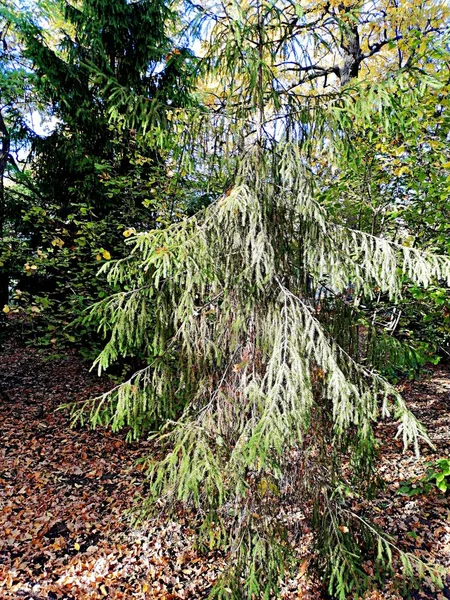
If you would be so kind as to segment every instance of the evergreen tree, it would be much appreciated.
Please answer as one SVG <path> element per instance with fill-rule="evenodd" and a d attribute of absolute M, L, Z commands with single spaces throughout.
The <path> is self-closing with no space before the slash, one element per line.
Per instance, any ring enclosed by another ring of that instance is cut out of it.
<path fill-rule="evenodd" d="M 55 338 L 74 340 L 73 331 L 63 331 L 63 325 L 77 317 L 84 307 L 105 293 L 105 286 L 94 275 L 97 262 L 122 255 L 124 248 L 122 232 L 136 226 L 151 228 L 161 221 L 170 222 L 184 207 L 181 192 L 168 177 L 171 136 L 170 125 L 165 117 L 166 108 L 190 104 L 190 79 L 194 66 L 191 54 L 182 48 L 175 49 L 171 37 L 175 16 L 163 0 L 133 2 L 110 0 L 86 0 L 80 3 L 41 3 L 42 8 L 36 15 L 15 10 L 4 11 L 22 42 L 22 55 L 34 77 L 34 90 L 43 105 L 49 107 L 56 125 L 49 136 L 34 136 L 27 175 L 28 189 L 25 195 L 15 195 L 15 211 L 22 217 L 11 226 L 15 235 L 15 259 L 10 264 L 9 275 L 21 291 L 20 302 L 26 297 L 48 318 L 44 330 L 46 343 Z M 154 108 L 154 118 L 147 125 L 153 138 L 142 140 L 143 123 L 137 129 L 117 123 L 113 127 L 109 121 L 110 112 L 119 115 L 125 110 L 118 97 L 112 99 L 105 89 L 108 83 L 120 86 L 129 94 L 136 93 Z M 51 36 L 43 24 L 50 24 Z M 48 320 L 53 330 L 47 330 Z"/>
<path fill-rule="evenodd" d="M 173 111 L 172 120 L 179 123 L 186 141 L 198 136 L 185 148 L 204 171 L 225 183 L 222 192 L 210 206 L 170 226 L 132 235 L 130 256 L 104 266 L 110 283 L 123 289 L 93 308 L 110 340 L 96 362 L 99 371 L 139 349 L 148 357 L 148 365 L 108 393 L 73 410 L 75 418 L 84 419 L 88 410 L 91 423 L 128 428 L 132 439 L 156 429 L 161 459 L 147 458 L 149 497 L 143 500 L 143 510 L 175 508 L 181 501 L 197 510 L 200 537 L 209 548 L 216 544 L 227 551 L 230 569 L 216 585 L 212 596 L 237 599 L 277 597 L 280 581 L 301 540 L 301 521 L 306 520 L 315 532 L 315 566 L 327 581 L 329 592 L 339 598 L 358 597 L 370 581 L 362 568 L 363 553 L 375 545 L 374 562 L 380 570 L 391 565 L 391 541 L 351 508 L 351 498 L 366 496 L 373 478 L 376 449 L 374 426 L 381 417 L 398 421 L 398 434 L 418 451 L 419 440 L 427 436 L 395 388 L 372 368 L 368 339 L 355 346 L 346 332 L 354 330 L 359 304 L 381 292 L 394 301 L 401 296 L 403 275 L 424 288 L 440 278 L 450 282 L 450 259 L 421 251 L 336 223 L 315 198 L 315 172 L 309 160 L 320 147 L 337 161 L 348 156 L 352 123 L 369 123 L 373 114 L 395 129 L 397 108 L 416 101 L 424 87 L 408 72 L 373 85 L 362 83 L 336 92 L 306 95 L 302 86 L 290 85 L 302 45 L 286 15 L 295 5 L 260 1 L 228 4 L 222 12 L 202 10 L 200 21 L 213 20 L 208 53 L 204 57 L 208 111 Z M 405 572 L 412 574 L 411 557 L 401 554 Z M 315 21 L 305 25 L 307 34 L 314 37 Z M 294 25 L 302 30 L 302 13 Z M 319 301 L 330 292 L 333 300 Z M 293 70 L 283 68 L 293 59 Z M 133 108 L 143 102 L 133 98 Z"/>
<path fill-rule="evenodd" d="M 0 238 L 1 242 L 0 251 L 0 308 L 8 304 L 9 294 L 9 283 L 11 267 L 11 224 L 18 219 L 11 198 L 11 187 L 6 184 L 16 178 L 20 178 L 24 158 L 27 154 L 26 148 L 35 134 L 26 118 L 38 106 L 38 100 L 33 88 L 33 76 L 29 69 L 29 64 L 22 58 L 20 42 L 15 34 L 13 25 L 7 14 L 0 13 Z"/>

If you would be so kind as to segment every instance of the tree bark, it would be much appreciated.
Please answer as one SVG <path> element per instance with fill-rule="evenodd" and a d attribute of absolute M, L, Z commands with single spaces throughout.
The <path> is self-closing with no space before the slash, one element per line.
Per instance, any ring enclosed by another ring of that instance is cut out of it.
<path fill-rule="evenodd" d="M 339 69 L 339 74 L 341 86 L 345 85 L 353 79 L 358 77 L 359 70 L 363 57 L 360 44 L 360 38 L 357 24 L 347 29 L 345 39 L 342 44 L 342 48 L 344 52 L 344 58 L 343 65 Z"/>
<path fill-rule="evenodd" d="M 338 69 L 341 86 L 345 85 L 353 79 L 358 77 L 359 69 L 364 57 L 362 52 L 359 31 L 359 23 L 355 22 L 352 14 L 352 9 L 356 8 L 355 6 L 345 7 L 343 4 L 338 7 L 343 13 L 342 22 L 342 31 L 341 46 L 344 56 L 343 64 Z"/>
<path fill-rule="evenodd" d="M 5 174 L 7 165 L 9 160 L 10 150 L 10 136 L 1 111 L 0 109 L 0 140 L 1 144 L 0 149 L 0 239 L 3 240 L 5 233 L 6 203 L 5 196 Z M 0 267 L 0 311 L 6 303 L 8 305 L 9 297 L 9 275 L 7 271 L 7 267 L 4 265 Z"/>

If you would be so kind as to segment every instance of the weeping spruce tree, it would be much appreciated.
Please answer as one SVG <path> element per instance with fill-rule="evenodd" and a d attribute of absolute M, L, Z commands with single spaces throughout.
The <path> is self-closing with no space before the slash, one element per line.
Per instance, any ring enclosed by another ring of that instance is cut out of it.
<path fill-rule="evenodd" d="M 127 258 L 103 266 L 110 282 L 123 290 L 93 308 L 110 338 L 97 361 L 99 372 L 126 355 L 145 354 L 149 363 L 130 379 L 76 412 L 77 417 L 89 412 L 91 423 L 128 428 L 134 439 L 152 431 L 158 450 L 146 463 L 150 493 L 142 502 L 144 512 L 186 505 L 194 510 L 200 540 L 208 547 L 219 546 L 227 553 L 229 568 L 212 593 L 218 598 L 276 598 L 280 581 L 294 560 L 306 521 L 316 537 L 310 565 L 321 573 L 331 594 L 341 599 L 359 595 L 369 582 L 361 567 L 365 551 L 370 551 L 380 570 L 391 565 L 391 541 L 351 508 L 352 499 L 365 497 L 372 481 L 376 447 L 373 428 L 381 417 L 395 420 L 406 447 L 427 436 L 397 391 L 374 370 L 368 359 L 368 337 L 354 351 L 343 334 L 353 328 L 358 315 L 358 304 L 383 292 L 393 301 L 400 296 L 403 276 L 424 287 L 437 279 L 450 280 L 450 260 L 333 223 L 314 197 L 315 179 L 310 157 L 321 152 L 348 160 L 348 126 L 357 119 L 369 119 L 373 109 L 389 118 L 402 103 L 413 102 L 421 87 L 408 74 L 382 85 L 329 92 L 314 77 L 306 77 L 309 93 L 295 88 L 294 71 L 276 65 L 298 62 L 308 45 L 293 33 L 286 11 L 295 5 L 260 1 L 230 5 L 220 17 L 214 15 L 204 72 L 205 108 L 189 112 L 173 109 L 168 120 L 179 134 L 181 151 L 173 157 L 192 179 L 197 171 L 224 182 L 223 191 L 209 207 L 168 227 L 141 232 L 129 238 L 132 250 Z M 145 99 L 128 98 L 129 115 L 145 110 Z M 400 555 L 405 572 L 411 573 L 411 557 Z M 202 10 L 197 23 L 202 26 L 212 14 Z M 317 301 L 325 288 L 333 300 Z M 346 32 L 345 20 L 335 25 Z"/>

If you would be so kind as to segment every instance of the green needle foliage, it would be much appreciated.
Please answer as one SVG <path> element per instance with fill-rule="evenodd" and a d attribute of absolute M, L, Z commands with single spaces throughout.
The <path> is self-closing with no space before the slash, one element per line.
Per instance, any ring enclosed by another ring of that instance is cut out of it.
<path fill-rule="evenodd" d="M 315 311 L 312 281 L 322 281 L 339 294 L 353 281 L 355 297 L 377 288 L 395 298 L 400 294 L 402 274 L 407 273 L 417 284 L 427 286 L 434 277 L 450 280 L 450 259 L 428 254 L 328 222 L 324 210 L 313 200 L 296 144 L 279 144 L 276 152 L 251 151 L 244 157 L 233 189 L 201 213 L 168 228 L 135 235 L 130 257 L 104 266 L 110 282 L 128 289 L 100 304 L 104 329 L 111 331 L 110 340 L 96 362 L 100 371 L 143 345 L 151 355 L 149 365 L 95 403 L 91 413 L 92 424 L 110 424 L 114 430 L 128 424 L 133 438 L 165 419 L 167 423 L 158 438 L 166 453 L 162 461 L 147 464 L 151 498 L 173 505 L 181 501 L 195 506 L 207 526 L 216 521 L 233 566 L 218 596 L 238 598 L 256 596 L 271 598 L 277 593 L 277 584 L 298 525 L 287 517 L 294 506 L 310 516 L 316 528 L 319 562 L 329 575 L 330 587 L 342 596 L 367 584 L 360 562 L 361 523 L 349 517 L 344 494 L 362 494 L 370 477 L 374 454 L 374 426 L 380 417 L 393 417 L 406 446 L 426 435 L 396 390 L 376 373 L 356 361 L 326 333 Z M 379 557 L 388 562 L 388 544 L 383 541 Z"/>
<path fill-rule="evenodd" d="M 214 597 L 232 599 L 277 598 L 280 582 L 295 557 L 295 547 L 301 543 L 302 522 L 306 520 L 315 533 L 314 565 L 327 582 L 329 592 L 342 599 L 359 596 L 370 581 L 361 566 L 365 551 L 370 550 L 380 573 L 391 565 L 392 541 L 350 508 L 352 498 L 367 496 L 373 479 L 376 450 L 374 428 L 380 418 L 394 419 L 405 446 L 417 446 L 427 436 L 394 387 L 374 370 L 369 348 L 355 350 L 342 332 L 353 329 L 358 302 L 383 294 L 393 302 L 401 297 L 404 276 L 423 288 L 440 279 L 450 283 L 450 260 L 335 223 L 314 196 L 314 152 L 322 151 L 345 161 L 351 158 L 351 123 L 370 123 L 370 114 L 385 119 L 385 128 L 397 126 L 394 107 L 414 101 L 422 86 L 403 94 L 402 85 L 412 85 L 410 72 L 375 85 L 328 93 L 314 83 L 312 98 L 292 84 L 292 73 L 277 70 L 277 56 L 285 64 L 301 60 L 313 45 L 293 39 L 291 20 L 284 18 L 283 3 L 250 2 L 242 8 L 233 3 L 213 20 L 210 49 L 204 60 L 206 85 L 215 85 L 217 93 L 203 108 L 170 112 L 174 129 L 180 128 L 180 163 L 188 172 L 211 176 L 209 191 L 222 185 L 222 193 L 206 208 L 172 225 L 132 235 L 130 256 L 103 266 L 110 285 L 123 290 L 97 304 L 92 311 L 109 340 L 96 362 L 99 373 L 125 356 L 146 356 L 148 365 L 110 392 L 73 410 L 74 418 L 111 426 L 115 430 L 128 426 L 130 439 L 152 431 L 160 452 L 146 461 L 150 495 L 142 500 L 142 512 L 176 509 L 181 503 L 194 508 L 198 516 L 199 542 L 209 548 L 219 546 L 227 552 L 230 568 L 214 588 Z M 412 574 L 411 558 L 401 555 L 405 574 Z M 133 96 L 129 105 L 144 110 L 144 101 Z M 333 292 L 326 302 L 316 301 L 324 289 Z M 119 95 L 122 88 L 113 85 L 110 92 Z M 307 23 L 299 29 L 315 33 Z M 199 21 L 210 18 L 204 10 Z M 351 285 L 352 301 L 346 300 Z"/>
<path fill-rule="evenodd" d="M 171 37 L 177 17 L 164 0 L 84 0 L 43 2 L 16 2 L 0 3 L 0 36 L 3 48 L 0 54 L 1 108 L 7 140 L 0 130 L 0 160 L 10 181 L 3 191 L 0 176 L 0 229 L 5 239 L 0 242 L 0 308 L 28 314 L 31 329 L 39 336 L 39 344 L 59 348 L 67 343 L 81 345 L 92 358 L 96 355 L 94 328 L 80 327 L 78 318 L 83 309 L 111 292 L 95 275 L 98 262 L 125 255 L 124 232 L 133 227 L 149 229 L 160 223 L 170 223 L 187 211 L 186 194 L 177 181 L 183 176 L 171 162 L 171 147 L 175 143 L 164 109 L 191 105 L 191 72 L 195 70 L 195 61 L 188 49 L 176 47 Z M 125 109 L 117 98 L 104 89 L 108 81 L 127 91 L 127 95 L 136 94 L 158 110 L 150 123 L 138 122 L 124 127 L 118 122 Z M 31 129 L 30 116 L 40 109 L 52 117 L 51 133 L 43 135 Z M 142 142 L 142 132 L 149 128 L 154 140 Z M 110 113 L 118 118 L 113 126 L 109 121 Z M 9 293 L 17 288 L 20 294 Z"/>

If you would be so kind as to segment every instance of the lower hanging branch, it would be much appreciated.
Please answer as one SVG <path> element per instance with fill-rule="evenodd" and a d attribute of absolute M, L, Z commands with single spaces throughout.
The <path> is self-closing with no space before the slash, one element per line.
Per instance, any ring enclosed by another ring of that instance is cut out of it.
<path fill-rule="evenodd" d="M 309 281 L 324 282 L 339 295 L 352 282 L 355 298 L 372 297 L 376 287 L 393 300 L 401 294 L 402 273 L 425 287 L 435 278 L 450 278 L 450 259 L 400 247 L 386 240 L 332 224 L 323 207 L 315 201 L 304 175 L 304 157 L 293 143 L 280 144 L 275 153 L 249 152 L 243 157 L 235 185 L 207 209 L 170 227 L 135 235 L 131 261 L 106 264 L 109 282 L 116 287 L 124 283 L 137 292 L 108 302 L 104 326 L 110 325 L 111 337 L 98 362 L 101 371 L 117 358 L 142 347 L 143 355 L 158 358 L 148 371 L 114 390 L 91 414 L 92 424 L 103 422 L 117 428 L 127 425 L 135 438 L 159 424 L 160 459 L 147 462 L 149 496 L 142 507 L 188 505 L 204 519 L 203 531 L 215 522 L 220 532 L 217 540 L 228 557 L 230 568 L 213 593 L 224 599 L 277 598 L 280 580 L 289 568 L 307 523 L 315 538 L 314 563 L 331 592 L 341 599 L 361 596 L 369 580 L 363 569 L 363 556 L 374 549 L 380 573 L 391 568 L 392 543 L 362 518 L 349 515 L 349 494 L 364 499 L 376 457 L 374 427 L 379 418 L 395 417 L 405 446 L 412 445 L 418 452 L 418 442 L 427 435 L 394 387 L 381 377 L 367 360 L 362 364 L 340 340 L 346 336 L 332 335 L 317 317 Z M 290 518 L 292 510 L 304 515 L 300 525 Z M 402 553 L 405 574 L 411 574 L 410 563 Z M 338 327 L 351 327 L 344 319 Z"/>

